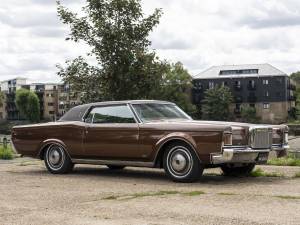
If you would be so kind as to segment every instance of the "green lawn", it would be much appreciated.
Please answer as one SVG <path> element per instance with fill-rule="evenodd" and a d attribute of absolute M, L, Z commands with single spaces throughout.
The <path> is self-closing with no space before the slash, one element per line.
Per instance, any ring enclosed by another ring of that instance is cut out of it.
<path fill-rule="evenodd" d="M 268 165 L 283 166 L 300 166 L 300 159 L 296 158 L 288 157 L 281 157 L 283 158 L 278 158 L 272 159 L 267 162 Z"/>
<path fill-rule="evenodd" d="M 4 159 L 7 160 L 12 159 L 14 158 L 14 154 L 9 144 L 6 149 L 2 146 L 0 146 L 0 159 Z"/>

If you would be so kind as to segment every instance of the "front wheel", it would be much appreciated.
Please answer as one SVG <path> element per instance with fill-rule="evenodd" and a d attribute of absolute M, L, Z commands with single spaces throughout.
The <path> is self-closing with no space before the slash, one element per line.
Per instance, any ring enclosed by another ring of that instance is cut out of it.
<path fill-rule="evenodd" d="M 203 171 L 203 167 L 200 162 L 196 154 L 189 145 L 180 142 L 176 142 L 169 145 L 166 150 L 164 154 L 163 163 L 164 169 L 166 173 L 173 181 L 178 182 L 192 182 L 198 179 L 202 175 Z"/>
<path fill-rule="evenodd" d="M 224 175 L 227 176 L 246 176 L 250 174 L 253 170 L 255 166 L 255 163 L 250 163 L 245 165 L 237 166 L 233 164 L 226 164 L 221 166 L 221 170 L 222 170 Z"/>
<path fill-rule="evenodd" d="M 49 172 L 56 174 L 68 173 L 69 172 L 73 170 L 74 165 L 71 160 L 69 156 L 66 153 L 65 149 L 61 145 L 55 144 L 51 144 L 47 149 L 44 154 L 44 158 L 45 164 Z"/>

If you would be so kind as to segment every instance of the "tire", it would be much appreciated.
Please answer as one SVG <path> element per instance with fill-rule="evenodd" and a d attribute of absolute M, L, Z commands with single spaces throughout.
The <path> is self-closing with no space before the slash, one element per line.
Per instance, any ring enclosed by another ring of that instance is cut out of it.
<path fill-rule="evenodd" d="M 74 166 L 64 147 L 58 144 L 51 144 L 47 149 L 44 154 L 44 159 L 45 165 L 49 172 L 55 174 L 62 174 L 66 173 L 71 172 Z"/>
<path fill-rule="evenodd" d="M 173 181 L 178 182 L 193 182 L 200 178 L 203 172 L 203 167 L 201 163 L 196 154 L 190 146 L 182 142 L 176 142 L 169 145 L 164 153 L 163 160 L 163 166 L 166 173 Z"/>
<path fill-rule="evenodd" d="M 121 170 L 125 168 L 125 166 L 113 165 L 107 165 L 107 167 L 111 170 Z"/>
<path fill-rule="evenodd" d="M 226 164 L 221 166 L 221 170 L 223 171 L 223 175 L 228 176 L 248 176 L 253 170 L 255 166 L 255 163 L 251 163 L 243 166 L 236 166 L 233 164 Z"/>

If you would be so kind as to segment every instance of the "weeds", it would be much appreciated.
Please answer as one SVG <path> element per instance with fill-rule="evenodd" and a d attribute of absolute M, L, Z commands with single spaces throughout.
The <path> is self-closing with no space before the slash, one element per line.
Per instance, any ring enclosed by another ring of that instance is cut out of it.
<path fill-rule="evenodd" d="M 250 173 L 250 176 L 253 177 L 283 177 L 284 175 L 280 173 L 272 172 L 271 173 L 263 171 L 261 168 L 258 168 L 256 169 Z"/>
<path fill-rule="evenodd" d="M 189 196 L 197 196 L 203 194 L 205 194 L 205 192 L 201 191 L 182 192 L 177 191 L 160 191 L 156 192 L 147 192 L 135 193 L 127 195 L 113 195 L 106 197 L 102 198 L 102 200 L 126 200 L 138 198 L 147 197 L 159 196 L 172 195 L 179 194 Z"/>
<path fill-rule="evenodd" d="M 9 160 L 14 158 L 14 155 L 12 150 L 10 146 L 7 146 L 7 148 L 5 148 L 2 146 L 0 146 L 0 159 Z"/>
<path fill-rule="evenodd" d="M 268 165 L 283 166 L 300 166 L 300 159 L 296 158 L 288 157 L 284 157 L 280 158 L 270 159 L 267 163 Z"/>

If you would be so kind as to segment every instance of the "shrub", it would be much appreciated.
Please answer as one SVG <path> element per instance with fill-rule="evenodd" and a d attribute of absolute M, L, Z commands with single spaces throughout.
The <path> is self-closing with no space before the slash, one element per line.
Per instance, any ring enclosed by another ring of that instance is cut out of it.
<path fill-rule="evenodd" d="M 14 155 L 12 150 L 10 146 L 7 146 L 7 148 L 5 148 L 2 146 L 0 146 L 0 159 L 9 160 L 9 159 L 13 159 L 14 157 Z"/>

